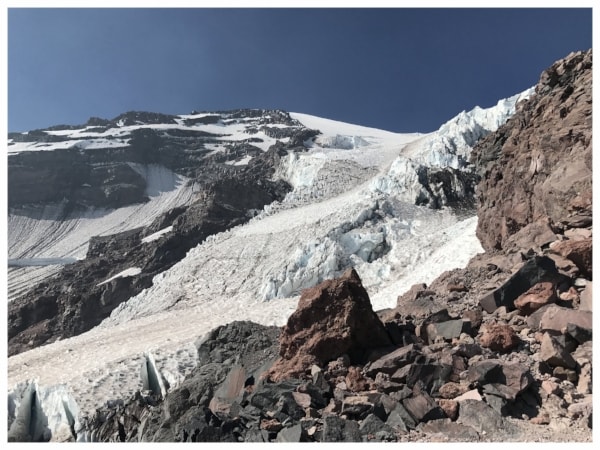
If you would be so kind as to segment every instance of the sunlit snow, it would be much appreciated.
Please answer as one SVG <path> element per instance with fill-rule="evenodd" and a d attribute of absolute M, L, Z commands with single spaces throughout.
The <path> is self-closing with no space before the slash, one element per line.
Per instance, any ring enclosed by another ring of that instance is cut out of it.
<path fill-rule="evenodd" d="M 99 286 L 107 283 L 115 279 L 120 278 L 130 277 L 138 275 L 141 273 L 141 268 L 135 267 L 131 268 L 129 268 L 122 271 L 103 281 L 97 284 L 97 286 Z"/>
<path fill-rule="evenodd" d="M 143 243 L 147 243 L 158 239 L 162 236 L 172 231 L 173 227 L 174 226 L 169 226 L 156 232 L 141 239 L 142 244 Z"/>

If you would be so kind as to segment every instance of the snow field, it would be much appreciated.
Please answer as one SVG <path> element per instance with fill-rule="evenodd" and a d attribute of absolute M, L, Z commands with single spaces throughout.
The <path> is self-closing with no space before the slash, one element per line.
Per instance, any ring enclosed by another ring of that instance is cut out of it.
<path fill-rule="evenodd" d="M 104 236 L 147 225 L 166 210 L 192 202 L 194 195 L 193 186 L 188 186 L 186 178 L 175 174 L 162 166 L 131 164 L 147 181 L 146 195 L 150 198 L 149 202 L 132 205 L 114 210 L 98 209 L 66 214 L 64 204 L 10 211 L 8 218 L 8 236 L 7 245 L 9 258 L 13 260 L 13 265 L 18 265 L 20 260 L 47 258 L 62 259 L 84 259 L 87 252 L 90 236 Z M 56 273 L 61 267 L 56 265 L 54 270 L 20 271 L 11 271 L 9 278 L 9 301 L 12 293 L 17 294 L 26 290 L 28 284 L 32 281 L 31 277 L 41 280 L 45 274 Z"/>

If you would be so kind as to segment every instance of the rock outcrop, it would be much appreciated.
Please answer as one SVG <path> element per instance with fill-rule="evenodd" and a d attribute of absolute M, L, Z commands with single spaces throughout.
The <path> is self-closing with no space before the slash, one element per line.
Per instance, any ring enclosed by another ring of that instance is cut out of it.
<path fill-rule="evenodd" d="M 528 100 L 518 105 L 516 114 L 494 133 L 480 141 L 474 149 L 472 160 L 482 178 L 478 188 L 478 224 L 477 235 L 486 250 L 498 249 L 511 250 L 506 246 L 510 237 L 528 225 L 548 221 L 553 231 L 591 225 L 592 197 L 592 50 L 570 54 L 542 73 L 534 95 Z M 532 233 L 530 242 L 536 237 Z"/>
<path fill-rule="evenodd" d="M 102 164 L 91 163 L 89 158 L 77 149 L 67 149 L 59 151 L 37 152 L 27 152 L 9 156 L 8 185 L 8 207 L 17 207 L 29 204 L 45 204 L 58 203 L 65 199 L 69 200 L 71 208 L 83 208 L 91 206 L 102 208 L 116 208 L 147 201 L 146 190 L 146 180 L 125 162 L 106 162 Z"/>

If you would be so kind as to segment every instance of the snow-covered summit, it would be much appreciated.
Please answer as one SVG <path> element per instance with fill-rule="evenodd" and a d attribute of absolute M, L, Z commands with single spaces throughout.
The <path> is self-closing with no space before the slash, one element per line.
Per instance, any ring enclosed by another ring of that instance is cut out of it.
<path fill-rule="evenodd" d="M 52 127 L 45 130 L 36 130 L 24 133 L 9 133 L 8 154 L 35 151 L 50 151 L 64 149 L 95 150 L 105 150 L 111 148 L 128 148 L 131 144 L 136 132 L 143 130 L 152 130 L 163 136 L 180 137 L 195 136 L 197 140 L 195 149 L 200 152 L 207 147 L 214 152 L 226 152 L 227 146 L 237 143 L 248 143 L 264 151 L 279 140 L 290 139 L 284 129 L 297 129 L 302 127 L 286 113 L 278 110 L 260 110 L 239 110 L 220 112 L 170 115 L 142 112 L 131 112 L 120 115 L 112 120 L 92 119 L 85 125 Z"/>

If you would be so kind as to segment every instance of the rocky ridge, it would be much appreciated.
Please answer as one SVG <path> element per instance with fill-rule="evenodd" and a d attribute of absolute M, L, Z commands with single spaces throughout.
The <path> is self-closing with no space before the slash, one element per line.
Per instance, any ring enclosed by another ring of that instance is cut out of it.
<path fill-rule="evenodd" d="M 485 250 L 500 249 L 507 251 L 519 246 L 518 239 L 530 240 L 540 233 L 545 240 L 552 239 L 551 233 L 562 233 L 571 228 L 585 228 L 591 225 L 592 191 L 592 50 L 571 54 L 542 73 L 535 95 L 527 102 L 495 133 L 483 139 L 474 150 L 472 159 L 482 178 L 478 193 L 478 210 L 479 222 L 477 234 Z M 547 245 L 537 237 L 539 246 Z"/>

